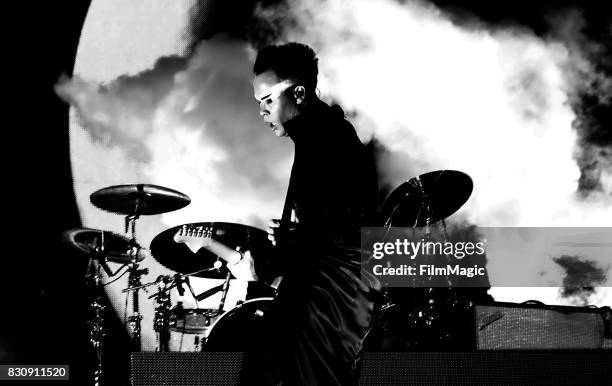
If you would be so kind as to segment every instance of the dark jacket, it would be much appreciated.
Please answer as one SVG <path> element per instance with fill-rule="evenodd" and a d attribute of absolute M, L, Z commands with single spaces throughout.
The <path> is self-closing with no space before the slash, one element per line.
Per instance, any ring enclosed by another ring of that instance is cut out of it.
<path fill-rule="evenodd" d="M 288 134 L 295 144 L 295 154 L 283 217 L 288 220 L 291 209 L 295 209 L 299 223 L 290 241 L 270 252 L 266 264 L 256 263 L 256 270 L 259 278 L 276 274 L 284 275 L 272 310 L 267 315 L 275 338 L 269 346 L 275 359 L 271 368 L 279 371 L 285 384 L 300 384 L 343 385 L 356 384 L 358 359 L 362 350 L 362 342 L 371 320 L 376 292 L 374 283 L 361 273 L 360 227 L 374 224 L 377 199 L 377 182 L 373 161 L 340 108 L 317 101 L 300 114 L 284 124 Z M 253 368 L 261 372 L 267 366 L 257 361 Z"/>
<path fill-rule="evenodd" d="M 295 210 L 299 223 L 288 242 L 281 241 L 277 250 L 270 253 L 266 261 L 260 261 L 256 266 L 258 277 L 266 279 L 283 274 L 294 269 L 302 269 L 305 261 L 290 257 L 300 255 L 305 249 L 315 253 L 307 262 L 312 262 L 320 252 L 341 246 L 360 247 L 360 227 L 375 225 L 378 189 L 376 173 L 372 157 L 358 137 L 353 126 L 344 117 L 344 113 L 338 105 L 330 106 L 317 100 L 303 112 L 285 123 L 284 127 L 295 146 L 295 155 L 282 217 L 286 220 L 290 219 L 291 209 Z"/>

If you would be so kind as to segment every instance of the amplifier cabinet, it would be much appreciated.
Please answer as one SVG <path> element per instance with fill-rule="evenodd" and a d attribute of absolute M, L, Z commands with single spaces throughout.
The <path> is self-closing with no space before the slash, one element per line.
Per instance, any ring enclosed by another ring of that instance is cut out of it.
<path fill-rule="evenodd" d="M 606 337 L 610 332 L 609 308 L 596 308 L 505 303 L 495 303 L 488 305 L 474 305 L 476 350 L 596 350 L 605 348 Z"/>

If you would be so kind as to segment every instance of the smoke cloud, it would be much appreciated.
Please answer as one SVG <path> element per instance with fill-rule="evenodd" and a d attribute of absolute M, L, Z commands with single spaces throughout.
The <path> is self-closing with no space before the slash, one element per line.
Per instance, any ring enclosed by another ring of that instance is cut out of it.
<path fill-rule="evenodd" d="M 248 44 L 234 40 L 217 38 L 200 44 L 189 59 L 174 57 L 160 59 L 153 68 L 133 76 L 123 76 L 105 85 L 88 82 L 77 77 L 71 79 L 63 78 L 56 87 L 58 95 L 75 107 L 82 125 L 94 141 L 106 146 L 121 148 L 132 161 L 140 163 L 150 181 L 181 190 L 196 198 L 193 211 L 203 213 L 211 220 L 240 221 L 256 225 L 262 225 L 267 217 L 276 217 L 286 186 L 292 149 L 267 131 L 259 119 L 257 106 L 252 96 L 251 75 Z"/>
<path fill-rule="evenodd" d="M 572 107 L 572 98 L 584 89 L 580 80 L 599 77 L 577 45 L 566 44 L 562 39 L 543 39 L 524 28 L 459 27 L 434 6 L 418 2 L 366 1 L 290 1 L 278 8 L 259 8 L 259 18 L 281 41 L 300 41 L 313 46 L 320 56 L 322 94 L 356 113 L 355 120 L 362 139 L 376 138 L 386 149 L 379 159 L 382 180 L 394 188 L 404 180 L 427 171 L 446 168 L 462 170 L 474 178 L 475 190 L 463 213 L 470 222 L 492 226 L 593 226 L 607 224 L 612 214 L 612 202 L 604 189 L 585 198 L 577 194 L 581 171 L 574 154 L 581 154 L 576 112 Z M 598 181 L 606 181 L 608 171 L 598 165 Z M 280 31 L 273 26 L 284 26 Z"/>
<path fill-rule="evenodd" d="M 601 267 L 594 261 L 582 259 L 578 256 L 561 255 L 563 256 L 553 258 L 553 261 L 559 265 L 564 271 L 563 286 L 560 290 L 561 296 L 566 298 L 571 301 L 574 305 L 585 306 L 589 304 L 589 299 L 595 292 L 595 287 L 599 286 L 605 283 L 607 278 L 606 272 L 609 267 L 605 268 Z"/>

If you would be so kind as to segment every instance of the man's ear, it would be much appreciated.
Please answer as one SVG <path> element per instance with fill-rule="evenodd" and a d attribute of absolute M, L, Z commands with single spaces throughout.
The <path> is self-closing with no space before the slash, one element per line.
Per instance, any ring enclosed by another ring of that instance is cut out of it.
<path fill-rule="evenodd" d="M 297 104 L 300 104 L 304 102 L 306 95 L 306 91 L 304 86 L 300 85 L 299 85 L 294 88 L 293 92 L 293 96 Z"/>

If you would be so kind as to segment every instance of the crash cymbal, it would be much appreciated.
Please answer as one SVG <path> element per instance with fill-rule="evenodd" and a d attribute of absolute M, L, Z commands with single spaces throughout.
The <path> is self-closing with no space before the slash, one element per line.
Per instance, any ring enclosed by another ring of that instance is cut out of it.
<path fill-rule="evenodd" d="M 179 230 L 188 230 L 187 234 L 191 235 L 197 243 L 197 237 L 209 237 L 233 250 L 240 246 L 241 251 L 251 250 L 254 256 L 262 255 L 270 244 L 267 238 L 267 233 L 260 229 L 242 224 L 219 222 L 202 222 L 200 223 L 191 223 L 173 227 L 162 232 L 153 239 L 150 247 L 153 258 L 167 268 L 185 274 L 212 268 L 218 259 L 216 255 L 204 248 L 200 248 L 195 254 L 185 242 L 176 242 L 175 237 Z M 220 260 L 223 264 L 221 268 L 197 273 L 193 276 L 199 277 L 225 279 L 227 272 L 224 261 Z"/>
<path fill-rule="evenodd" d="M 143 261 L 145 254 L 137 252 L 142 248 L 137 243 L 124 236 L 112 232 L 95 229 L 83 228 L 66 230 L 63 234 L 64 240 L 78 250 L 89 255 L 96 253 L 106 256 L 107 261 L 124 264 L 132 262 L 132 251 L 136 252 L 136 261 Z"/>
<path fill-rule="evenodd" d="M 165 187 L 148 184 L 134 184 L 130 185 L 119 185 L 107 187 L 99 190 L 90 195 L 90 200 L 92 204 L 101 209 L 114 213 L 128 215 L 154 215 L 169 212 L 180 209 L 188 205 L 191 201 L 187 195 Z"/>
<path fill-rule="evenodd" d="M 385 224 L 397 227 L 420 227 L 440 221 L 455 213 L 469 198 L 473 189 L 472 179 L 465 173 L 453 170 L 440 170 L 423 174 L 406 181 L 398 187 L 388 196 L 383 205 L 383 217 Z"/>

